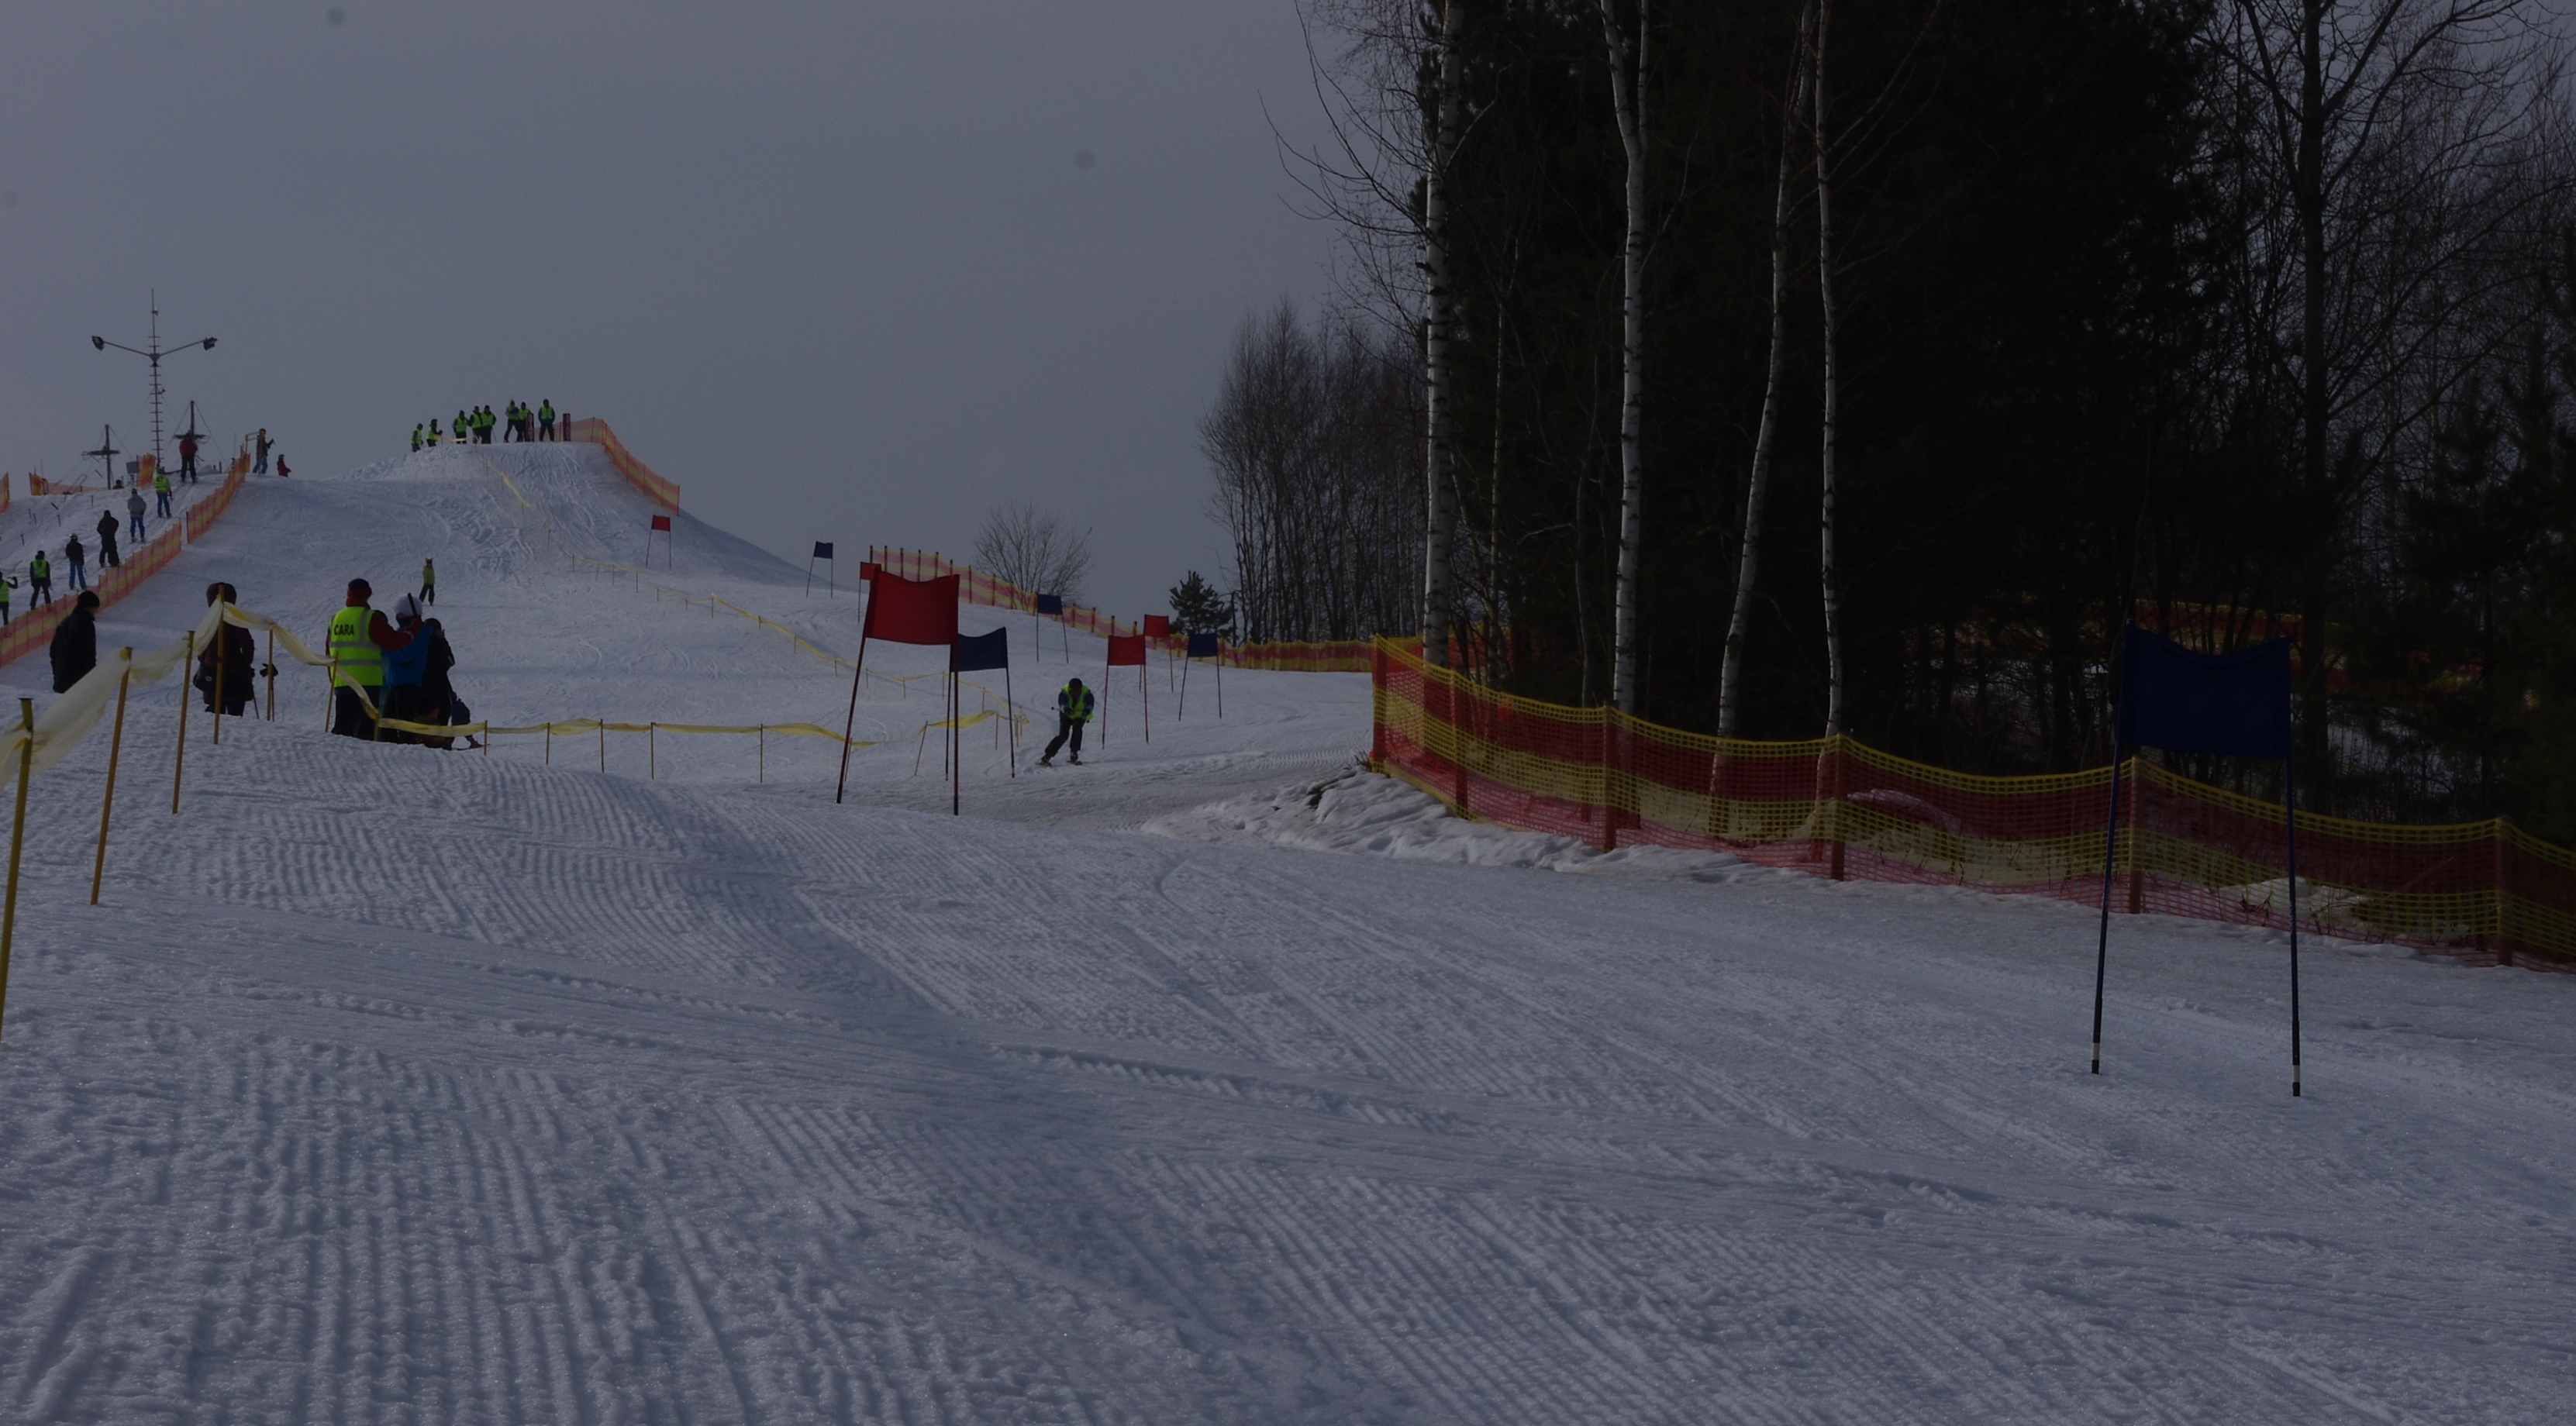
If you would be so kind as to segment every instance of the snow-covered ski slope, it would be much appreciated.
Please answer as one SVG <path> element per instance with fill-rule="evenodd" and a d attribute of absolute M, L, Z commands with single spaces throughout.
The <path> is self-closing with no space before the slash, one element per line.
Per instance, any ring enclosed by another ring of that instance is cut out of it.
<path fill-rule="evenodd" d="M 2320 942 L 2307 959 L 2309 1098 L 2287 1098 L 2282 946 L 2258 933 L 2133 917 L 2116 925 L 2107 1075 L 2084 1075 L 2092 925 L 2076 908 L 1920 889 L 1830 885 L 1695 856 L 1614 854 L 1443 820 L 1418 796 L 1346 767 L 1367 734 L 1363 680 L 1228 673 L 1226 717 L 1122 736 L 1090 766 L 1007 778 L 970 735 L 964 819 L 903 746 L 861 751 L 850 805 L 831 805 L 828 743 L 770 752 L 771 782 L 754 784 L 743 739 L 661 739 L 656 782 L 635 739 L 483 757 L 324 738 L 318 677 L 299 672 L 273 722 L 192 727 L 183 811 L 168 812 L 173 690 L 132 711 L 103 907 L 85 906 L 104 746 L 37 780 L 0 1072 L 0 1420 L 51 1422 L 2550 1422 L 2566 1417 L 2576 1277 L 2576 981 Z M 429 553 L 478 712 L 721 721 L 837 718 L 848 683 L 774 634 L 571 571 L 472 452 L 446 450 L 329 481 L 255 482 L 215 534 L 106 622 L 110 638 L 157 644 L 190 621 L 207 578 L 317 626 L 352 572 L 388 593 Z M 645 511 L 579 447 L 488 451 L 586 552 L 636 562 Z M 684 518 L 667 584 L 713 590 L 849 647 L 849 605 L 801 599 L 802 575 Z M 925 707 L 884 688 L 862 703 L 862 728 L 909 736 Z"/>

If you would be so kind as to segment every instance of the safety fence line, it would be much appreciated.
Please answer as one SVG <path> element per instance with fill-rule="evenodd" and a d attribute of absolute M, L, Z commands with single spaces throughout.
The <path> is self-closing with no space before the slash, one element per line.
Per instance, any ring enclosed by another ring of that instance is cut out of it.
<path fill-rule="evenodd" d="M 136 549 L 125 553 L 116 567 L 100 569 L 88 588 L 99 595 L 101 608 L 113 607 L 144 581 L 175 561 L 185 545 L 201 538 L 233 501 L 246 477 L 247 467 L 238 462 L 215 493 L 190 508 L 184 519 L 165 522 L 162 533 Z M 48 647 L 58 626 L 75 605 L 79 591 L 65 590 L 43 609 L 33 609 L 0 628 L 0 667 L 43 647 Z M 199 521 L 197 512 L 211 506 L 212 512 Z"/>
<path fill-rule="evenodd" d="M 676 514 L 680 507 L 680 486 L 656 473 L 633 455 L 618 438 L 605 420 L 593 416 L 566 422 L 563 427 L 567 441 L 589 441 L 602 446 L 614 467 L 638 491 L 666 512 Z"/>
<path fill-rule="evenodd" d="M 686 608 L 705 600 L 712 614 L 717 607 L 786 637 L 791 646 L 846 671 L 855 668 L 852 662 L 810 641 L 786 625 L 739 606 L 712 592 L 700 593 L 664 585 L 647 577 L 646 570 L 616 562 L 595 559 L 576 552 L 555 530 L 549 514 L 527 498 L 508 474 L 485 457 L 484 464 L 505 486 L 522 507 L 545 520 L 545 534 L 557 550 L 573 562 L 604 572 L 627 573 L 639 590 L 649 588 L 658 597 L 679 597 Z M 898 686 L 907 696 L 911 682 L 946 677 L 944 670 L 903 675 L 870 668 L 864 671 L 865 677 Z M 973 680 L 960 677 L 960 684 L 987 698 L 1015 708 L 1010 698 Z M 1027 714 L 1014 713 L 1025 725 Z"/>
<path fill-rule="evenodd" d="M 943 558 L 939 553 L 891 547 L 869 547 L 868 561 L 904 578 L 918 580 L 958 576 L 960 601 L 1036 615 L 1037 596 L 1010 581 Z M 1310 642 L 1272 641 L 1247 645 L 1221 644 L 1221 659 L 1228 666 L 1279 671 L 1366 672 L 1371 668 L 1371 639 Z M 1142 634 L 1143 623 L 1124 624 L 1116 618 L 1082 606 L 1065 605 L 1062 615 L 1048 615 L 1070 628 L 1104 637 Z M 1186 655 L 1186 633 L 1145 635 L 1150 645 L 1176 657 Z"/>
<path fill-rule="evenodd" d="M 2113 768 L 2018 778 L 1966 774 L 1895 756 L 1845 737 L 1785 742 L 1725 739 L 1663 727 L 1604 708 L 1576 708 L 1497 693 L 1390 640 L 1374 648 L 1372 765 L 1428 793 L 1462 816 L 1612 847 L 1646 845 L 1725 851 L 1756 863 L 1841 879 L 1958 886 L 2099 904 L 2109 830 L 2114 908 L 2285 929 L 2290 891 L 2281 807 L 2195 781 L 2137 757 L 2121 764 L 2121 825 L 2106 830 Z M 2297 813 L 2300 925 L 2317 933 L 2404 944 L 2480 963 L 2576 969 L 2576 854 L 2495 820 L 2461 824 L 2389 824 Z"/>

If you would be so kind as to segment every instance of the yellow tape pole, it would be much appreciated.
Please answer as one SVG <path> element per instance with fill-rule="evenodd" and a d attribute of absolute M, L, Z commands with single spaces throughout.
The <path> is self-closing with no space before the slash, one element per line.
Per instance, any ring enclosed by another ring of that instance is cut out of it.
<path fill-rule="evenodd" d="M 266 666 L 267 696 L 266 721 L 274 721 L 276 669 L 274 651 L 275 630 L 273 626 L 268 629 Z"/>
<path fill-rule="evenodd" d="M 18 780 L 6 892 L 5 909 L 0 909 L 0 1011 L 4 1011 L 7 979 L 14 934 L 14 922 L 27 802 L 27 787 L 32 775 L 32 755 L 34 739 L 34 717 L 31 697 L 20 700 L 24 736 Z"/>
<path fill-rule="evenodd" d="M 187 694 L 191 691 L 187 682 L 183 679 L 180 690 L 182 697 L 174 771 L 171 812 L 174 816 L 179 812 L 182 780 L 184 768 L 185 727 L 188 704 Z M 187 633 L 186 652 L 181 668 L 185 669 L 193 664 L 193 629 Z"/>
<path fill-rule="evenodd" d="M 214 646 L 215 662 L 211 741 L 213 745 L 220 746 L 223 699 L 223 673 L 224 659 L 221 654 L 228 642 L 225 636 L 225 627 L 219 614 Z"/>
<path fill-rule="evenodd" d="M 90 905 L 99 905 L 103 876 L 103 868 L 121 749 L 121 738 L 130 681 L 132 649 L 128 646 L 120 651 L 120 659 L 127 666 L 120 677 L 119 694 L 106 777 L 98 842 L 94 861 L 93 882 Z"/>
<path fill-rule="evenodd" d="M 758 730 L 757 767 L 757 781 L 765 784 L 765 724 Z"/>
<path fill-rule="evenodd" d="M 603 715 L 597 719 L 600 770 L 603 774 L 605 770 L 605 741 L 606 723 Z"/>
<path fill-rule="evenodd" d="M 545 749 L 544 764 L 550 766 L 551 756 L 552 724 L 550 719 L 544 726 L 545 730 Z"/>
<path fill-rule="evenodd" d="M 339 682 L 336 653 L 332 653 L 328 660 L 326 668 L 327 674 L 325 694 L 325 710 L 324 729 L 327 733 L 333 729 L 334 711 Z"/>
<path fill-rule="evenodd" d="M 657 752 L 656 743 L 658 723 L 648 722 L 648 780 L 657 780 Z"/>

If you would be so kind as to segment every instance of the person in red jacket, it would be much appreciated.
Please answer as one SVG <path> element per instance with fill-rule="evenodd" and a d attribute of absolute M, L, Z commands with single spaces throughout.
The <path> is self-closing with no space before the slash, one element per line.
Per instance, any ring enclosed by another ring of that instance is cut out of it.
<path fill-rule="evenodd" d="M 348 582 L 344 608 L 330 621 L 329 650 L 334 680 L 334 734 L 372 739 L 377 731 L 365 708 L 369 701 L 382 708 L 385 674 L 382 653 L 408 648 L 414 636 L 395 627 L 383 612 L 371 609 L 372 587 L 363 577 Z"/>
<path fill-rule="evenodd" d="M 187 483 L 195 483 L 197 479 L 196 460 L 198 449 L 196 441 L 192 438 L 182 438 L 179 447 L 181 458 L 181 479 Z"/>

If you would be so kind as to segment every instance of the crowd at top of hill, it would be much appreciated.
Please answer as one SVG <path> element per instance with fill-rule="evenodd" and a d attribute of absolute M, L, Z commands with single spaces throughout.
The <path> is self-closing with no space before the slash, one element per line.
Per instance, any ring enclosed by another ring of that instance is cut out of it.
<path fill-rule="evenodd" d="M 492 444 L 495 427 L 503 431 L 504 442 L 555 441 L 559 425 L 568 432 L 569 418 L 559 414 L 550 399 L 533 409 L 518 401 L 507 402 L 504 413 L 496 415 L 487 404 L 460 410 L 445 428 L 436 417 L 413 428 L 410 448 L 415 452 L 451 439 L 457 443 Z"/>

